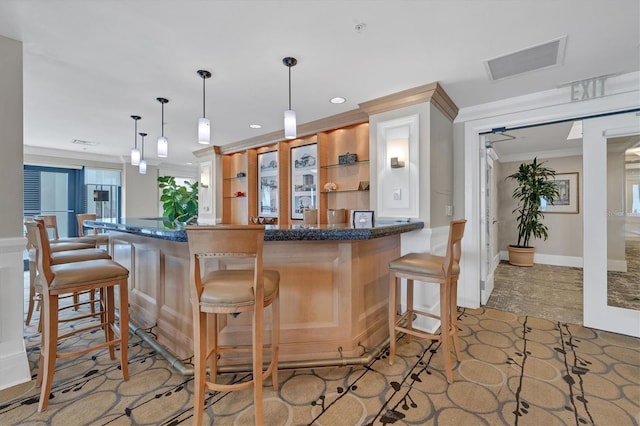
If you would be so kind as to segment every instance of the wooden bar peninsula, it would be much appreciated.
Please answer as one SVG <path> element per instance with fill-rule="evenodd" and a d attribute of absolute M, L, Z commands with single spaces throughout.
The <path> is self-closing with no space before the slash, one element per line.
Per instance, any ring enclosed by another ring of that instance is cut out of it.
<path fill-rule="evenodd" d="M 343 225 L 323 225 L 310 227 L 302 225 L 266 225 L 263 267 L 280 271 L 281 312 L 280 368 L 288 368 L 356 364 L 365 364 L 382 349 L 388 340 L 388 262 L 400 256 L 400 234 L 424 228 L 423 222 L 377 222 L 373 228 L 356 229 Z M 187 361 L 193 354 L 189 274 L 190 268 L 187 235 L 185 229 L 172 229 L 160 219 L 127 219 L 118 224 L 85 220 L 85 226 L 107 230 L 110 235 L 110 247 L 114 259 L 130 270 L 129 286 L 130 316 L 134 332 L 148 342 L 184 374 L 192 374 L 192 369 Z M 222 344 L 249 344 L 251 336 L 251 317 L 229 315 L 220 324 Z M 227 371 L 241 370 L 249 364 L 248 359 L 224 360 Z M 221 267 L 216 262 L 206 268 Z M 268 329 L 265 337 L 271 338 Z M 225 265 L 230 268 L 239 265 Z"/>

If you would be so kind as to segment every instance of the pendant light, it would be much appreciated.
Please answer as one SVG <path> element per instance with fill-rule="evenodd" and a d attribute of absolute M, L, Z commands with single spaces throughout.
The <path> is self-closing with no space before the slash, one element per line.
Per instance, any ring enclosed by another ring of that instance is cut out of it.
<path fill-rule="evenodd" d="M 170 101 L 165 98 L 160 98 L 160 97 L 156 99 L 161 103 L 162 107 L 161 120 L 161 136 L 158 137 L 157 142 L 157 156 L 163 158 L 168 156 L 168 139 L 164 135 L 164 105 Z"/>
<path fill-rule="evenodd" d="M 199 118 L 198 123 L 198 143 L 208 145 L 210 142 L 210 120 L 206 118 L 205 109 L 205 83 L 206 79 L 210 78 L 212 74 L 208 71 L 204 70 L 198 70 L 197 72 L 199 76 L 203 79 L 203 113 L 202 118 Z"/>
<path fill-rule="evenodd" d="M 139 173 L 142 174 L 146 174 L 147 170 L 147 163 L 145 159 L 144 158 L 144 139 L 146 135 L 147 137 L 147 133 L 142 132 L 138 134 L 141 136 L 141 158 L 139 164 Z"/>
<path fill-rule="evenodd" d="M 286 139 L 294 139 L 297 137 L 296 120 L 296 113 L 292 110 L 291 105 L 291 68 L 297 64 L 297 59 L 292 57 L 286 57 L 282 60 L 284 65 L 288 67 L 289 71 L 289 108 L 284 113 L 284 131 Z"/>
<path fill-rule="evenodd" d="M 140 156 L 141 154 L 137 147 L 137 121 L 141 119 L 141 117 L 140 116 L 132 115 L 131 117 L 134 121 L 135 125 L 134 130 L 134 146 L 131 150 L 131 165 L 134 166 L 138 166 L 140 162 Z"/>

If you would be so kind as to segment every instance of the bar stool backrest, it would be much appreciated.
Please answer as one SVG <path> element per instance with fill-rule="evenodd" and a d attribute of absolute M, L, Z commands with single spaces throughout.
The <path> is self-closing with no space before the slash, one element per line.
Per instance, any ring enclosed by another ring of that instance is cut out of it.
<path fill-rule="evenodd" d="M 53 236 L 53 240 L 60 240 L 59 236 L 57 224 L 57 217 L 54 215 L 42 215 L 35 218 L 42 220 L 46 231 L 48 232 L 49 229 L 52 230 Z"/>
<path fill-rule="evenodd" d="M 443 264 L 443 271 L 447 277 L 450 276 L 454 265 L 459 263 L 461 256 L 461 241 L 463 237 L 466 221 L 465 219 L 451 221 L 450 227 L 449 237 L 446 254 L 445 255 L 445 260 Z"/>
<path fill-rule="evenodd" d="M 85 236 L 84 233 L 84 225 L 83 225 L 85 220 L 90 220 L 95 221 L 98 215 L 94 214 L 84 213 L 86 214 L 77 214 L 78 232 L 78 236 L 81 237 Z M 95 236 L 96 234 L 97 236 L 98 232 L 97 228 L 94 228 L 93 232 Z"/>
<path fill-rule="evenodd" d="M 33 223 L 34 223 L 37 230 L 36 236 L 37 240 L 37 263 L 38 271 L 44 279 L 43 285 L 47 288 L 48 287 L 48 283 L 52 281 L 54 275 L 51 270 L 51 253 L 49 237 L 45 227 L 45 223 L 43 219 L 36 218 Z M 28 224 L 29 227 L 34 225 Z"/>
<path fill-rule="evenodd" d="M 233 258 L 254 258 L 253 270 L 257 273 L 254 278 L 256 295 L 256 300 L 262 300 L 264 289 L 262 277 L 263 263 L 262 256 L 264 241 L 265 225 L 216 225 L 214 226 L 190 226 L 186 228 L 188 236 L 189 249 L 192 257 L 191 262 L 191 300 L 195 305 L 199 305 L 202 288 L 201 259 L 208 258 L 226 259 Z"/>

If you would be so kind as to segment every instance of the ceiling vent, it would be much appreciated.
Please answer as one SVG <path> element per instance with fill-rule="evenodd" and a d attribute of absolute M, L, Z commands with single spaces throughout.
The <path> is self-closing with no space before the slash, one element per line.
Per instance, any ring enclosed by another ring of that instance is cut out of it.
<path fill-rule="evenodd" d="M 86 146 L 94 146 L 98 144 L 98 143 L 93 141 L 89 141 L 83 140 L 75 139 L 71 141 L 73 142 L 71 143 Z"/>
<path fill-rule="evenodd" d="M 535 46 L 488 60 L 484 62 L 490 80 L 498 80 L 529 72 L 561 65 L 563 61 L 567 36 L 563 37 Z"/>

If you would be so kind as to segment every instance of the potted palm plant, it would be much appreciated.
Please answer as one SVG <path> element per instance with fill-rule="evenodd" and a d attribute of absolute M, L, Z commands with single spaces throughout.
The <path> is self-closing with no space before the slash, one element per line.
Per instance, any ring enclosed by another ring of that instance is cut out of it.
<path fill-rule="evenodd" d="M 517 185 L 513 192 L 512 196 L 519 204 L 511 213 L 517 213 L 518 233 L 518 239 L 517 244 L 508 246 L 509 261 L 512 265 L 521 266 L 533 266 L 535 248 L 529 245 L 532 237 L 545 240 L 548 238 L 548 227 L 541 222 L 544 217 L 542 209 L 542 199 L 552 205 L 559 194 L 555 181 L 555 171 L 543 166 L 544 162 L 538 162 L 536 157 L 532 162 L 519 164 L 518 171 L 505 178 L 516 181 Z"/>

